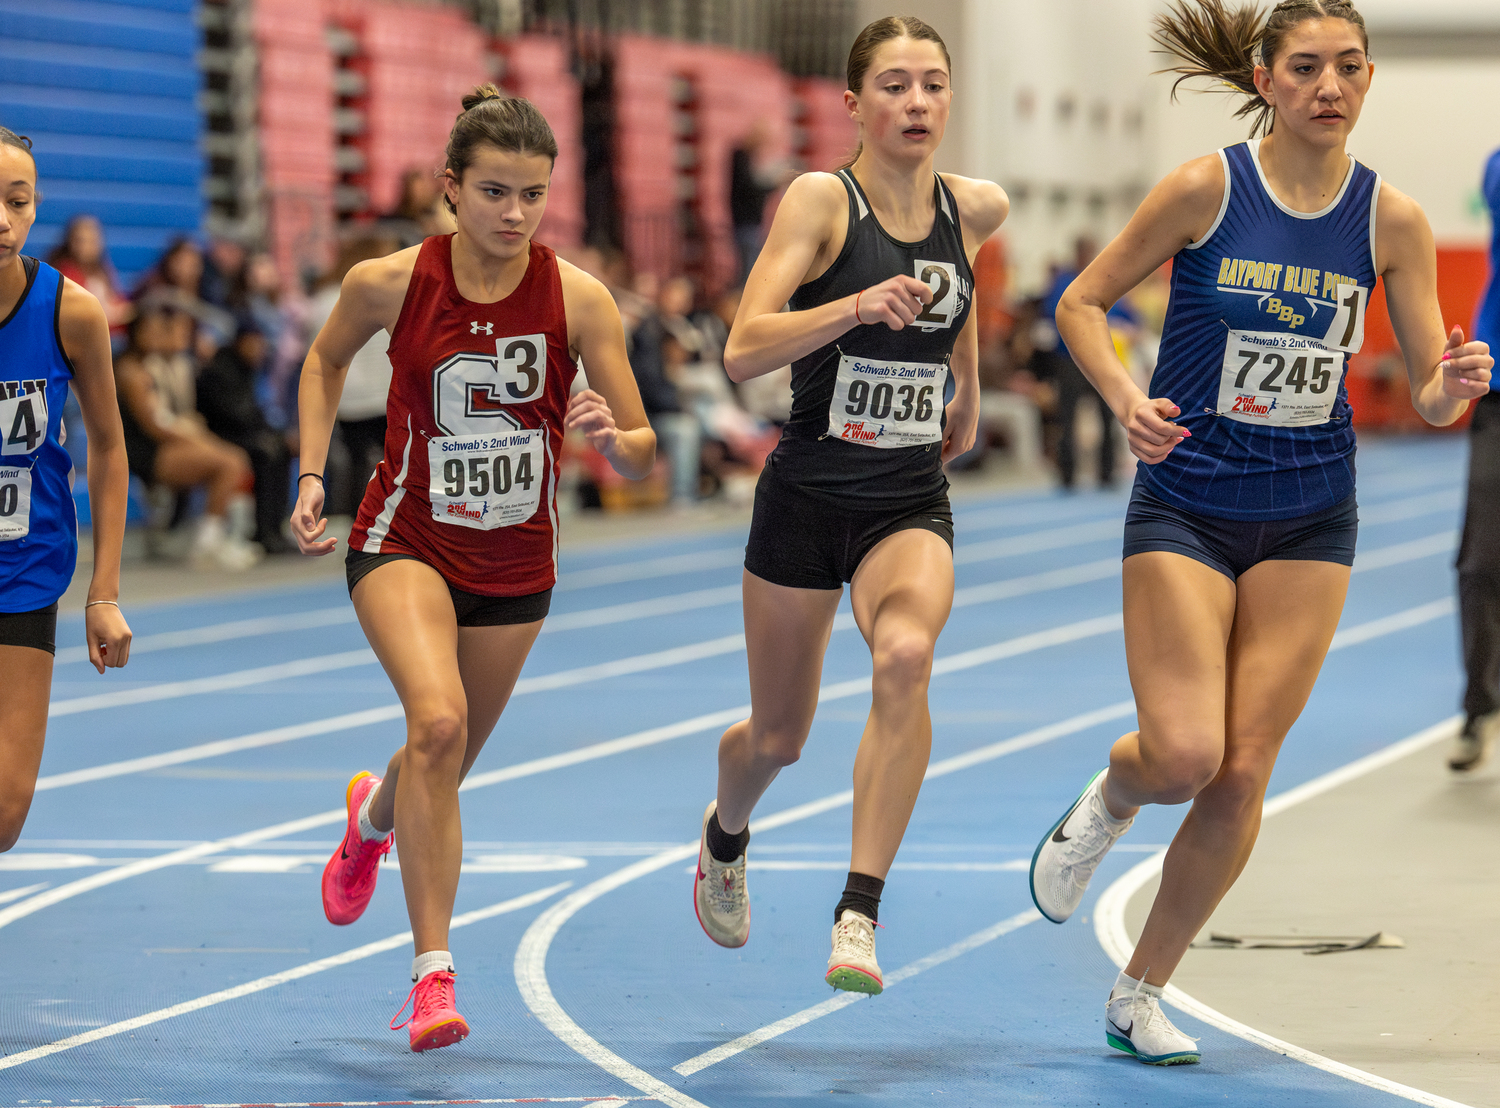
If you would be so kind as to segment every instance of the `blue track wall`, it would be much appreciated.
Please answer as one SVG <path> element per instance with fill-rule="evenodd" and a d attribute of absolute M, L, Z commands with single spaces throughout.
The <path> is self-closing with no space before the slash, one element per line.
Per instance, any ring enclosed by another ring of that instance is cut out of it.
<path fill-rule="evenodd" d="M 0 123 L 34 140 L 43 199 L 25 253 L 45 257 L 70 217 L 84 211 L 103 221 L 111 257 L 128 285 L 155 260 L 163 245 L 177 234 L 197 232 L 206 206 L 201 188 L 206 166 L 199 144 L 204 123 L 196 99 L 202 80 L 195 58 L 202 37 L 194 20 L 194 0 L 0 0 Z"/>

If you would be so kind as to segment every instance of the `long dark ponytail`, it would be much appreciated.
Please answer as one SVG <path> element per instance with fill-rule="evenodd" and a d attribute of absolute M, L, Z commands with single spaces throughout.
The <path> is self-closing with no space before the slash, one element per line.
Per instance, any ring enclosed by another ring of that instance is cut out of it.
<path fill-rule="evenodd" d="M 1281 0 L 1266 17 L 1251 3 L 1231 9 L 1221 0 L 1173 0 L 1170 12 L 1157 16 L 1152 36 L 1162 52 L 1180 61 L 1161 72 L 1179 74 L 1171 89 L 1174 100 L 1182 82 L 1196 78 L 1208 78 L 1221 86 L 1208 90 L 1246 97 L 1234 116 L 1252 116 L 1250 137 L 1271 133 L 1275 109 L 1258 93 L 1253 80 L 1256 63 L 1270 70 L 1290 31 L 1307 19 L 1340 18 L 1357 27 L 1367 51 L 1369 38 L 1362 17 L 1349 0 Z"/>

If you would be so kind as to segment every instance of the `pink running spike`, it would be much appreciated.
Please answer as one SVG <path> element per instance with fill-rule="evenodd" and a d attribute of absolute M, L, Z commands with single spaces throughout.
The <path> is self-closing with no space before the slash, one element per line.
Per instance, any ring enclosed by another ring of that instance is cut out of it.
<path fill-rule="evenodd" d="M 455 979 L 453 974 L 439 970 L 426 975 L 414 986 L 390 1025 L 392 1030 L 408 1027 L 411 1051 L 419 1052 L 451 1045 L 469 1035 L 469 1025 L 455 1009 Z M 408 1003 L 412 1003 L 412 1014 L 406 1021 L 398 1022 Z"/>
<path fill-rule="evenodd" d="M 359 830 L 359 811 L 366 797 L 382 783 L 380 778 L 363 770 L 351 780 L 346 791 L 347 822 L 345 836 L 325 867 L 321 887 L 323 908 L 329 921 L 337 925 L 351 924 L 363 914 L 375 890 L 380 858 L 389 853 L 394 843 L 393 833 L 378 841 L 364 841 Z"/>

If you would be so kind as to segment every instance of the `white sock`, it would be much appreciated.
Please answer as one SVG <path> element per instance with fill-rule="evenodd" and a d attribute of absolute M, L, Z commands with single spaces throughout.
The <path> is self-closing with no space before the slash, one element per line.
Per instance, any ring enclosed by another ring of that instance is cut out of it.
<path fill-rule="evenodd" d="M 1100 784 L 1097 795 L 1097 809 L 1113 827 L 1118 828 L 1130 823 L 1134 817 L 1129 817 L 1122 819 L 1115 817 L 1109 810 L 1104 796 L 1105 784 L 1107 777 L 1107 771 L 1105 776 L 1100 779 Z"/>
<path fill-rule="evenodd" d="M 431 951 L 417 955 L 414 959 L 412 966 L 412 982 L 418 982 L 427 975 L 438 971 L 455 972 L 451 955 L 447 950 Z"/>
<path fill-rule="evenodd" d="M 383 840 L 391 832 L 378 830 L 369 819 L 370 808 L 374 797 L 379 790 L 378 786 L 367 793 L 358 810 L 357 816 L 359 833 L 364 842 L 375 842 Z"/>
<path fill-rule="evenodd" d="M 204 514 L 198 522 L 193 544 L 195 549 L 204 550 L 216 548 L 227 539 L 227 526 L 223 516 Z"/>
<path fill-rule="evenodd" d="M 1130 977 L 1122 970 L 1118 976 L 1110 994 L 1110 999 L 1113 1000 L 1121 996 L 1139 992 L 1156 998 L 1160 1000 L 1163 994 L 1164 986 L 1154 986 Z"/>

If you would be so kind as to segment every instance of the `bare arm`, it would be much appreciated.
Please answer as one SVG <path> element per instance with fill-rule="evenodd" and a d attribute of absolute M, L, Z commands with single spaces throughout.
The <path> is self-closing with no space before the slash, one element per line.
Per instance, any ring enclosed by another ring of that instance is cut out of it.
<path fill-rule="evenodd" d="M 419 247 L 413 247 L 395 254 L 355 265 L 344 279 L 339 300 L 312 345 L 305 360 L 299 386 L 300 473 L 322 475 L 345 377 L 352 358 L 378 330 L 395 328 Z M 298 482 L 298 499 L 291 517 L 292 532 L 303 554 L 324 555 L 335 549 L 336 539 L 321 539 L 327 523 L 320 518 L 324 500 L 323 481 L 309 478 Z"/>
<path fill-rule="evenodd" d="M 64 282 L 59 320 L 63 348 L 75 371 L 72 386 L 83 414 L 88 442 L 88 480 L 93 548 L 93 573 L 87 596 L 89 601 L 118 601 L 120 593 L 120 566 L 127 505 L 129 475 L 121 420 L 116 399 L 108 323 L 98 299 L 71 281 Z M 85 632 L 90 661 L 101 674 L 106 667 L 122 667 L 128 660 L 131 632 L 117 605 L 100 603 L 85 607 Z"/>
<path fill-rule="evenodd" d="M 826 271 L 842 248 L 847 211 L 847 195 L 841 182 L 832 174 L 814 173 L 798 177 L 789 187 L 777 210 L 765 245 L 749 277 L 724 355 L 724 368 L 731 379 L 740 382 L 776 370 L 834 340 L 857 325 L 882 321 L 896 331 L 909 324 L 931 299 L 931 289 L 913 276 L 898 275 L 855 295 L 802 311 L 782 311 L 798 286 Z"/>
<path fill-rule="evenodd" d="M 1220 157 L 1214 155 L 1189 161 L 1172 172 L 1151 191 L 1124 229 L 1065 292 L 1057 309 L 1057 326 L 1074 360 L 1104 399 L 1126 431 L 1131 451 L 1150 465 L 1161 461 L 1189 431 L 1169 421 L 1181 411 L 1169 398 L 1150 399 L 1134 382 L 1115 351 L 1106 314 L 1112 305 L 1184 247 L 1200 239 L 1210 229 L 1222 202 L 1226 184 Z"/>
<path fill-rule="evenodd" d="M 571 349 L 584 365 L 590 387 L 571 398 L 564 428 L 580 429 L 617 472 L 634 480 L 649 474 L 655 462 L 655 436 L 648 423 L 627 354 L 622 321 L 611 295 L 599 281 L 561 259 L 559 264 Z"/>
<path fill-rule="evenodd" d="M 1427 422 L 1441 427 L 1452 423 L 1464 413 L 1470 400 L 1488 393 L 1493 362 L 1486 343 L 1465 341 L 1461 326 L 1446 334 L 1436 290 L 1436 255 L 1430 226 L 1419 204 L 1384 183 L 1377 201 L 1376 226 L 1377 264 L 1381 265 L 1390 317 L 1406 366 L 1413 405 Z"/>

